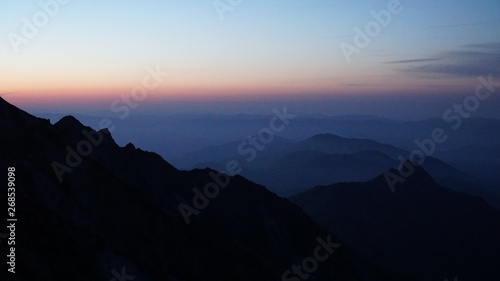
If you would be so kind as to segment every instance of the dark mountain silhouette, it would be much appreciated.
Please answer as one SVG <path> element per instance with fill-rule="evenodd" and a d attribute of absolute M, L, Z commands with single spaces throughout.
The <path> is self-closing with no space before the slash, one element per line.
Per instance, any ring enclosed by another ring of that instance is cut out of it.
<path fill-rule="evenodd" d="M 0 166 L 4 172 L 9 167 L 15 167 L 16 179 L 16 271 L 15 280 L 139 280 L 250 280 L 280 280 L 284 272 L 313 254 L 320 238 L 327 240 L 330 234 L 294 204 L 239 176 L 230 178 L 210 170 L 179 171 L 156 154 L 138 149 L 131 143 L 122 148 L 116 144 L 107 130 L 93 131 L 71 116 L 65 117 L 53 125 L 47 120 L 34 117 L 16 108 L 0 98 Z M 330 241 L 343 244 L 309 276 L 311 280 L 411 280 L 381 269 L 358 255 L 333 235 Z M 212 198 L 196 199 L 198 204 L 209 204 L 199 210 L 199 214 L 190 216 L 188 225 L 179 210 L 179 203 L 193 206 L 194 188 L 203 189 L 209 182 L 219 186 L 221 192 Z"/>
<path fill-rule="evenodd" d="M 369 182 L 341 183 L 325 186 L 319 186 L 290 198 L 319 222 L 338 234 L 339 238 L 358 251 L 365 257 L 384 267 L 413 277 L 419 280 L 442 280 L 456 276 L 461 280 L 500 280 L 500 273 L 496 269 L 500 261 L 500 212 L 488 206 L 482 199 L 446 189 L 438 185 L 424 169 L 417 167 L 413 175 L 397 187 L 397 192 L 388 192 L 386 178 L 382 174 Z M 398 171 L 390 170 L 393 174 Z"/>

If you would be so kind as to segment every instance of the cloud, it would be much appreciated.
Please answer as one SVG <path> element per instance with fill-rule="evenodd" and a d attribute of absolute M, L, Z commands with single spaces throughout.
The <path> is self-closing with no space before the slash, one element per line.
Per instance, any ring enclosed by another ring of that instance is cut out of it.
<path fill-rule="evenodd" d="M 441 59 L 439 58 L 427 58 L 423 59 L 415 59 L 399 60 L 383 62 L 386 64 L 396 64 L 413 63 L 418 63 L 423 62 L 436 61 Z"/>
<path fill-rule="evenodd" d="M 387 62 L 385 63 L 403 65 L 398 70 L 402 72 L 411 73 L 439 74 L 443 75 L 460 77 L 469 76 L 475 76 L 487 74 L 500 75 L 500 43 L 482 43 L 480 44 L 474 44 L 464 45 L 461 49 L 455 50 L 443 51 L 438 53 L 432 58 L 412 59 Z M 422 64 L 415 65 L 418 62 Z"/>

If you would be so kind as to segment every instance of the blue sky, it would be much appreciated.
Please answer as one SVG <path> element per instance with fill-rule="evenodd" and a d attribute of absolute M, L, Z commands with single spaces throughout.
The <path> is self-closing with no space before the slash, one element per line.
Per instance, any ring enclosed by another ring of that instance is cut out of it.
<path fill-rule="evenodd" d="M 477 75 L 499 75 L 500 51 L 500 1 L 448 1 L 415 0 L 411 1 L 362 0 L 356 1 L 242 1 L 220 16 L 214 7 L 214 2 L 205 0 L 179 1 L 84 1 L 72 0 L 65 4 L 58 4 L 59 10 L 26 42 L 13 47 L 12 34 L 23 36 L 24 17 L 33 22 L 33 17 L 44 10 L 39 3 L 58 3 L 54 0 L 30 1 L 0 0 L 0 93 L 18 93 L 20 101 L 28 102 L 47 97 L 55 99 L 79 97 L 93 98 L 114 96 L 133 87 L 142 79 L 145 67 L 159 65 L 171 74 L 167 81 L 154 91 L 159 97 L 193 99 L 217 95 L 242 96 L 260 98 L 271 95 L 407 95 L 435 95 L 462 94 L 473 91 Z M 371 13 L 386 10 L 390 2 L 399 7 L 400 13 L 391 15 L 390 20 L 370 42 L 347 60 L 340 47 L 341 43 L 354 44 L 355 26 L 363 30 L 374 19 Z M 225 5 L 231 6 L 230 1 L 220 0 Z"/>

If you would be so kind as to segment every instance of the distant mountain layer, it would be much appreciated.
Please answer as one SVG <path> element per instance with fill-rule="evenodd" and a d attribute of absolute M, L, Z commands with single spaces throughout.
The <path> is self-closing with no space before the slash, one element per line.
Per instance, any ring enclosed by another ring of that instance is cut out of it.
<path fill-rule="evenodd" d="M 244 154 L 238 153 L 238 148 L 243 141 L 204 149 L 187 155 L 183 160 L 186 166 L 193 165 L 197 168 L 209 167 L 221 171 L 225 171 L 227 163 L 234 160 L 241 164 L 241 174 L 251 180 L 266 186 L 281 196 L 289 196 L 305 190 L 316 185 L 324 185 L 337 182 L 352 181 L 366 181 L 391 168 L 396 168 L 411 155 L 411 152 L 394 146 L 367 139 L 346 138 L 330 134 L 319 134 L 298 142 L 277 138 L 260 151 L 254 149 L 255 157 L 251 158 Z M 423 166 L 441 185 L 451 189 L 461 191 L 487 200 L 490 205 L 500 208 L 500 192 L 488 189 L 489 185 L 485 184 L 486 180 L 469 175 L 432 156 L 425 156 Z"/>
<path fill-rule="evenodd" d="M 329 258 L 317 264 L 307 275 L 313 280 L 412 280 L 382 269 L 362 258 L 314 221 L 294 204 L 239 176 L 231 177 L 208 170 L 179 171 L 156 154 L 138 149 L 131 143 L 122 148 L 116 144 L 107 130 L 96 131 L 84 126 L 73 117 L 65 117 L 53 125 L 47 120 L 36 118 L 0 99 L 0 166 L 7 175 L 7 167 L 15 167 L 16 185 L 16 241 L 15 260 L 16 280 L 44 281 L 81 280 L 177 280 L 181 281 L 210 280 L 281 280 L 284 275 L 292 281 L 299 274 L 306 274 L 292 269 L 314 254 L 319 245 L 326 245 L 324 250 L 330 253 Z"/>
<path fill-rule="evenodd" d="M 415 141 L 430 138 L 436 128 L 442 129 L 447 137 L 445 142 L 436 146 L 437 151 L 433 156 L 473 176 L 486 179 L 492 183 L 481 184 L 498 190 L 500 186 L 499 160 L 498 155 L 500 120 L 496 119 L 478 118 L 454 119 L 451 123 L 439 118 L 416 121 L 402 121 L 383 119 L 372 116 L 335 116 L 331 117 L 299 115 L 288 124 L 284 130 L 276 134 L 274 141 L 268 145 L 272 147 L 280 139 L 303 140 L 315 135 L 327 133 L 351 139 L 368 139 L 402 148 L 408 151 L 418 149 Z M 124 145 L 131 141 L 138 146 L 158 153 L 179 169 L 190 168 L 199 163 L 208 163 L 224 159 L 238 153 L 236 140 L 244 140 L 269 125 L 272 116 L 260 115 L 220 115 L 216 114 L 198 115 L 166 115 L 144 115 L 134 114 L 124 120 L 111 116 L 115 129 L 112 133 L 117 143 Z M 102 117 L 78 116 L 79 120 L 95 127 L 99 125 Z M 212 146 L 218 146 L 223 154 L 199 159 L 205 153 L 207 148 L 213 151 Z M 58 120 L 62 117 L 49 114 L 42 114 L 54 120 Z M 266 149 L 259 154 L 259 158 L 265 154 Z M 231 151 L 233 155 L 227 155 Z"/>
<path fill-rule="evenodd" d="M 500 262 L 500 212 L 490 207 L 481 199 L 440 187 L 423 169 L 417 168 L 413 175 L 399 185 L 394 193 L 388 191 L 385 176 L 381 175 L 367 182 L 351 183 L 341 183 L 325 186 L 319 186 L 290 198 L 320 223 L 326 226 L 365 257 L 384 267 L 415 278 L 419 280 L 452 280 L 453 276 L 458 276 L 458 280 L 500 280 L 500 273 L 497 269 Z M 395 175 L 397 170 L 391 170 Z"/>

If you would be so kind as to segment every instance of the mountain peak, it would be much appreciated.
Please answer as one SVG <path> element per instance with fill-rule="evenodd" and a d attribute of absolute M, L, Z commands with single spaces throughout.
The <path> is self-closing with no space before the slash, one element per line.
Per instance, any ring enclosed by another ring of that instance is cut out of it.
<path fill-rule="evenodd" d="M 391 191 L 404 190 L 419 190 L 419 192 L 428 192 L 437 188 L 439 189 L 443 189 L 426 170 L 417 163 L 407 160 L 397 169 L 392 168 L 368 182 L 378 186 L 387 186 Z"/>
<path fill-rule="evenodd" d="M 290 199 L 300 206 L 310 215 L 327 226 L 330 231 L 335 231 L 341 241 L 345 241 L 346 245 L 353 245 L 354 250 L 374 259 L 381 265 L 388 268 L 401 268 L 410 275 L 416 276 L 415 280 L 439 280 L 444 268 L 461 276 L 471 276 L 470 280 L 500 280 L 492 265 L 500 260 L 498 238 L 500 217 L 498 212 L 487 205 L 485 201 L 479 198 L 446 189 L 437 184 L 423 168 L 408 161 L 399 170 L 391 169 L 369 182 L 339 183 L 333 185 L 317 187 L 295 196 Z M 385 177 L 388 172 L 404 180 L 395 184 L 395 189 L 392 193 Z M 399 255 L 403 249 L 405 254 Z M 475 276 L 488 276 L 483 278 Z"/>
<path fill-rule="evenodd" d="M 324 133 L 322 134 L 317 134 L 311 137 L 310 139 L 315 140 L 341 140 L 345 139 L 344 137 L 340 137 L 340 136 L 329 133 Z"/>
<path fill-rule="evenodd" d="M 83 127 L 83 124 L 77 119 L 73 116 L 69 115 L 67 116 L 65 116 L 62 118 L 57 122 L 54 125 L 61 128 L 65 128 L 78 127 L 78 128 Z"/>

